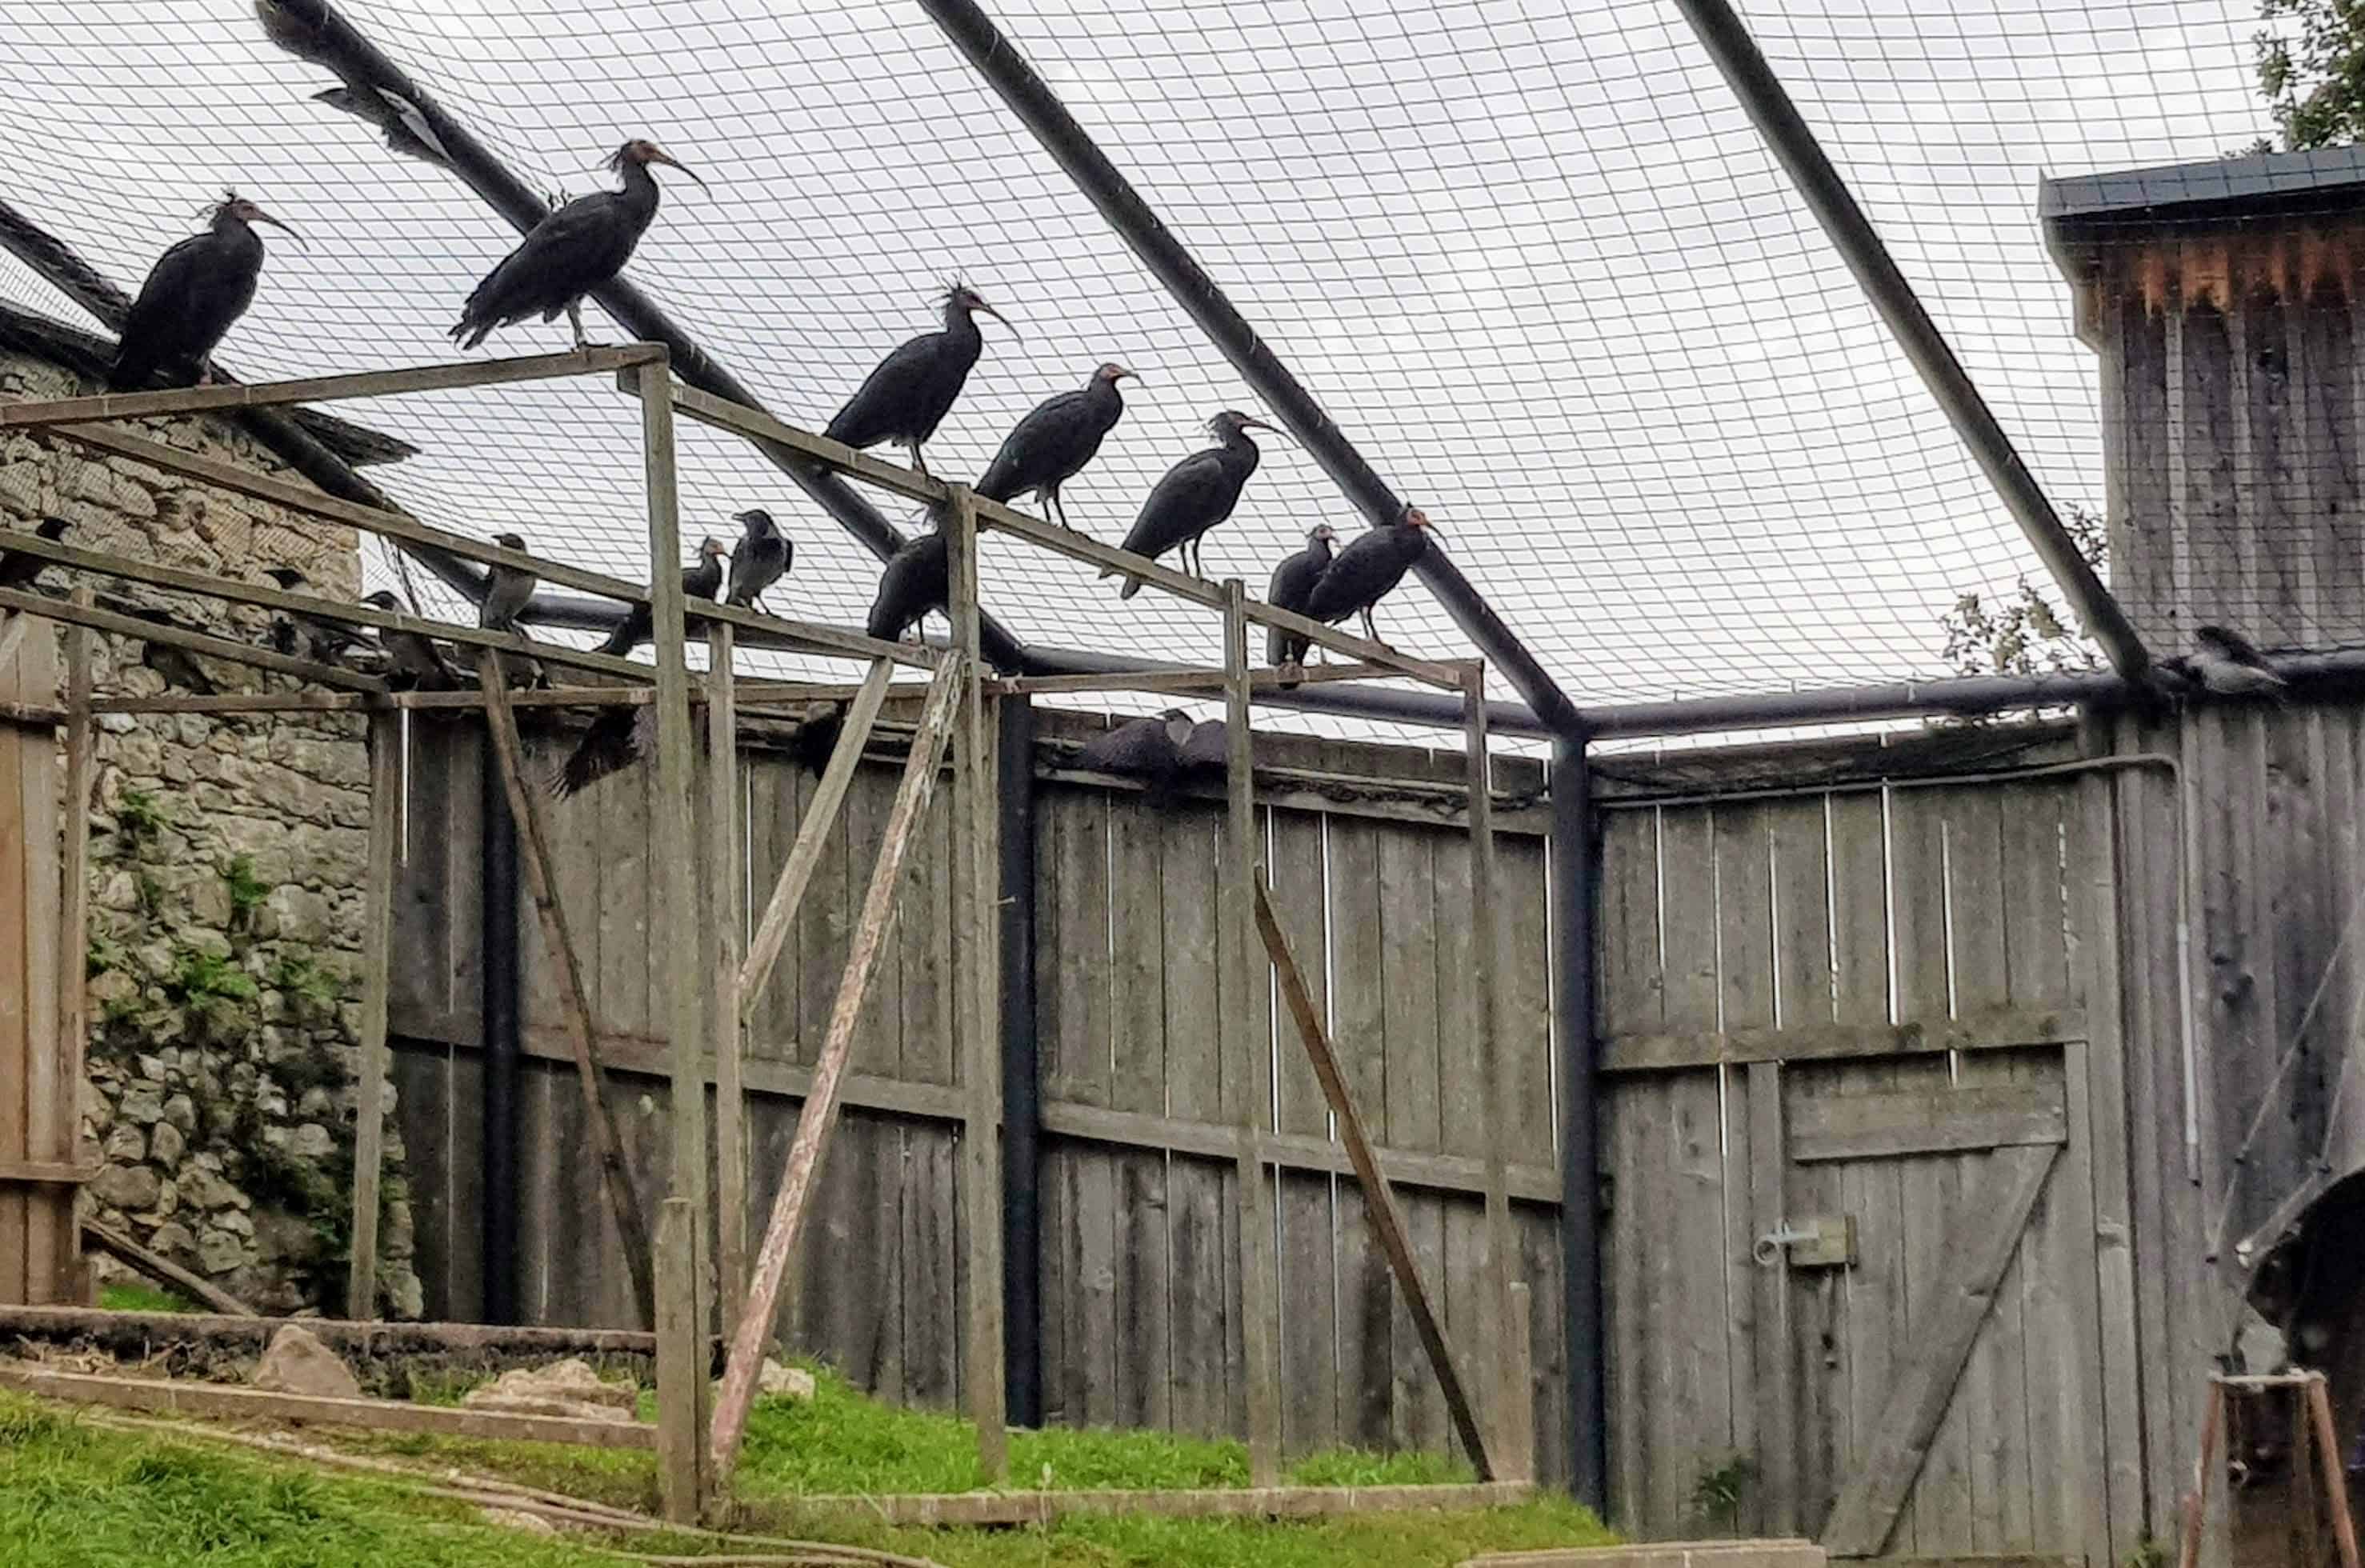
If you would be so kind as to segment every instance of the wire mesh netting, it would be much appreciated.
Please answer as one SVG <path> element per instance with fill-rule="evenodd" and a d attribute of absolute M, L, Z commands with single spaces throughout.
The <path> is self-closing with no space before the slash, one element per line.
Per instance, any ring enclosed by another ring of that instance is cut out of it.
<path fill-rule="evenodd" d="M 2040 572 L 2004 511 L 1682 20 L 1664 4 L 1014 1 L 992 8 L 1021 48 L 1388 480 L 1438 520 L 1452 555 L 1580 705 L 1948 673 L 1945 615 L 1967 591 L 1996 602 Z M 916 6 L 843 0 L 752 6 L 690 0 L 350 0 L 343 12 L 535 185 L 582 195 L 625 136 L 648 134 L 711 183 L 672 182 L 631 274 L 787 420 L 817 429 L 886 349 L 930 323 L 943 281 L 958 273 L 1007 316 L 928 454 L 938 475 L 973 477 L 1017 416 L 1112 357 L 1139 372 L 1122 425 L 1064 497 L 1077 523 L 1110 543 L 1217 409 L 1259 409 L 1241 382 Z M 2038 176 L 2216 157 L 2270 127 L 2253 80 L 2253 0 L 2061 6 L 2036 0 L 1745 6 L 1763 47 L 2058 507 L 2102 507 L 2097 372 L 2034 213 Z M 444 358 L 460 302 L 515 235 L 444 171 L 389 153 L 370 127 L 309 99 L 334 78 L 271 47 L 247 6 L 229 0 L 82 0 L 0 15 L 0 107 L 14 133 L 8 196 L 128 288 L 218 189 L 232 184 L 304 234 L 274 246 L 259 298 L 221 353 L 245 377 L 364 370 Z M 637 578 L 646 568 L 634 406 L 607 386 L 580 382 L 386 400 L 344 410 L 422 449 L 374 476 L 428 518 Z M 1029 643 L 1209 662 L 1220 652 L 1216 618 L 1152 593 L 1121 605 L 1089 569 L 996 543 L 984 564 L 989 608 Z M 878 565 L 742 442 L 686 426 L 682 477 L 688 541 L 762 503 L 790 526 L 800 553 L 778 609 L 858 623 Z M 1278 439 L 1205 559 L 1255 588 L 1317 521 L 1360 526 L 1306 454 Z M 1381 632 L 1407 651 L 1452 656 L 1465 645 L 1442 610 L 1409 585 L 1381 610 Z M 19 265 L 0 260 L 0 298 L 79 319 Z M 565 324 L 506 331 L 485 353 L 564 347 Z"/>

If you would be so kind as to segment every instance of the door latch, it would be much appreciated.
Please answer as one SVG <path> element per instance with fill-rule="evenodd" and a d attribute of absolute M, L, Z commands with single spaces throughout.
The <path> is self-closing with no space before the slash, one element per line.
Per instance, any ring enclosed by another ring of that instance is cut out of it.
<path fill-rule="evenodd" d="M 1774 1267 L 1787 1249 L 1790 1266 L 1800 1268 L 1851 1268 L 1857 1262 L 1855 1222 L 1852 1215 L 1795 1221 L 1784 1220 L 1777 1228 L 1759 1236 L 1753 1246 L 1753 1259 L 1762 1267 Z"/>

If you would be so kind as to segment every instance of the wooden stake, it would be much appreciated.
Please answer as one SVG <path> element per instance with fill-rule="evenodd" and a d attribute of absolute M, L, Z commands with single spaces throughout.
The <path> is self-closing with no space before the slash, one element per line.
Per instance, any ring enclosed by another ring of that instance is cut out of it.
<path fill-rule="evenodd" d="M 716 1129 L 717 1294 L 723 1314 L 723 1331 L 729 1336 L 745 1285 L 748 1236 L 745 1103 L 743 1078 L 744 1035 L 738 1001 L 742 924 L 741 890 L 745 872 L 739 839 L 741 808 L 734 678 L 734 633 L 726 623 L 708 627 L 709 663 L 707 715 L 708 801 L 706 877 L 712 947 L 706 1018 L 715 1060 Z"/>
<path fill-rule="evenodd" d="M 363 919 L 363 997 L 355 1133 L 353 1208 L 346 1314 L 353 1320 L 375 1319 L 377 1255 L 384 1131 L 384 1103 L 388 1058 L 387 1038 L 396 847 L 400 841 L 404 816 L 401 722 L 397 713 L 373 715 L 368 735 L 371 814 Z"/>
<path fill-rule="evenodd" d="M 73 1155 L 88 1036 L 87 997 L 89 816 L 94 768 L 92 637 L 86 627 L 70 624 L 62 638 L 66 672 L 65 777 L 60 873 L 61 915 L 57 950 L 59 1044 L 56 1083 L 49 1098 L 59 1124 L 47 1149 L 33 1139 L 35 1154 Z M 69 1223 L 58 1243 L 71 1283 L 61 1282 L 61 1291 L 86 1300 L 88 1281 L 83 1265 L 79 1226 Z M 77 607 L 89 608 L 94 592 L 87 585 L 76 588 L 72 598 Z"/>
<path fill-rule="evenodd" d="M 694 1244 L 697 1214 L 688 1199 L 676 1195 L 661 1202 L 657 1236 L 657 1272 L 661 1289 L 656 1326 L 657 1441 L 659 1481 L 665 1518 L 675 1524 L 697 1525 L 702 1512 L 697 1389 L 706 1384 L 702 1338 L 695 1315 Z"/>
<path fill-rule="evenodd" d="M 952 842 L 956 847 L 953 943 L 963 1101 L 962 1181 L 969 1282 L 966 1400 L 977 1432 L 981 1473 L 989 1484 L 1002 1480 L 1008 1466 L 1001 1217 L 999 966 L 996 957 L 999 889 L 996 756 L 981 679 L 970 679 L 962 693 L 959 744 L 956 747 Z M 973 671 L 981 671 L 976 518 L 973 498 L 967 486 L 954 485 L 947 529 L 948 595 L 953 645 Z"/>
<path fill-rule="evenodd" d="M 1283 1002 L 1293 1017 L 1328 1103 L 1363 1194 L 1367 1216 L 1374 1237 L 1394 1272 L 1418 1336 L 1438 1379 L 1456 1430 L 1482 1480 L 1500 1479 L 1493 1450 L 1481 1428 L 1445 1338 L 1440 1319 L 1421 1277 L 1394 1188 L 1383 1171 L 1332 1047 L 1260 876 L 1255 886 L 1255 919 L 1277 978 Z"/>
<path fill-rule="evenodd" d="M 1258 1144 L 1270 1132 L 1273 1089 L 1271 1054 L 1262 1042 L 1250 1041 L 1245 1062 L 1227 1062 L 1227 1071 L 1247 1066 L 1237 1153 L 1241 1247 L 1241 1344 L 1246 1374 L 1251 1485 L 1275 1486 L 1280 1475 L 1281 1428 L 1276 1358 L 1275 1193 Z M 1250 652 L 1244 586 L 1236 578 L 1223 582 L 1227 683 L 1227 821 L 1219 880 L 1223 939 L 1231 945 L 1243 984 L 1256 985 L 1263 969 L 1256 963 L 1254 891 L 1260 879 L 1250 729 L 1251 700 Z M 1252 1004 L 1245 993 L 1225 1003 L 1247 1011 Z"/>
<path fill-rule="evenodd" d="M 879 857 L 864 899 L 809 1095 L 801 1110 L 797 1130 L 753 1271 L 746 1305 L 738 1317 L 707 1444 L 709 1473 L 719 1491 L 729 1480 L 786 1276 L 830 1134 L 835 1123 L 856 1024 L 895 912 L 894 893 L 904 856 L 934 790 L 968 666 L 957 656 L 943 663 L 931 688 L 883 835 Z"/>
<path fill-rule="evenodd" d="M 548 837 L 534 793 L 525 783 L 521 743 L 496 652 L 482 652 L 477 667 L 487 700 L 487 727 L 519 841 L 529 895 L 535 907 L 545 946 L 559 970 L 559 994 L 587 1117 L 610 1208 L 618 1224 L 640 1321 L 654 1327 L 656 1309 L 650 1240 L 622 1152 L 622 1137 L 604 1092 L 603 1075 L 596 1055 L 594 1024 L 577 950 L 555 890 Z"/>
<path fill-rule="evenodd" d="M 1471 979 L 1477 1005 L 1475 1012 L 1477 1058 L 1482 1065 L 1481 1097 L 1485 1126 L 1486 1234 L 1486 1283 L 1496 1354 L 1488 1372 L 1494 1381 L 1494 1449 L 1498 1455 L 1519 1451 L 1514 1423 L 1522 1419 L 1513 1340 L 1525 1345 L 1528 1325 L 1512 1300 L 1516 1242 L 1508 1191 L 1507 1131 L 1512 1097 L 1505 1052 L 1497 946 L 1496 859 L 1491 812 L 1491 775 L 1484 663 L 1474 659 L 1463 669 L 1468 786 L 1468 828 L 1471 850 Z"/>
<path fill-rule="evenodd" d="M 84 1237 L 99 1249 L 160 1282 L 173 1286 L 219 1313 L 246 1317 L 260 1316 L 254 1309 L 203 1278 L 174 1263 L 110 1227 L 86 1218 L 79 1225 Z"/>
<path fill-rule="evenodd" d="M 2341 1568 L 2360 1568 L 2359 1541 L 2348 1503 L 2348 1491 L 2326 1378 L 2320 1373 L 2312 1376 L 2303 1393 L 2316 1449 Z"/>
<path fill-rule="evenodd" d="M 863 749 L 887 696 L 893 666 L 883 660 L 875 663 L 841 723 L 839 737 L 799 825 L 798 836 L 779 876 L 739 974 L 736 993 L 743 1019 L 756 1006 L 779 957 L 860 761 Z"/>

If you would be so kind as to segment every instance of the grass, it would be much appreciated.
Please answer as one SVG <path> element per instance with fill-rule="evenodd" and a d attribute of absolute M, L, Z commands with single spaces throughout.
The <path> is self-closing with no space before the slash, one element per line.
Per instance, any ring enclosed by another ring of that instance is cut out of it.
<path fill-rule="evenodd" d="M 98 1305 L 108 1311 L 162 1313 L 189 1313 L 200 1311 L 199 1307 L 172 1291 L 138 1282 L 118 1282 L 102 1286 Z"/>

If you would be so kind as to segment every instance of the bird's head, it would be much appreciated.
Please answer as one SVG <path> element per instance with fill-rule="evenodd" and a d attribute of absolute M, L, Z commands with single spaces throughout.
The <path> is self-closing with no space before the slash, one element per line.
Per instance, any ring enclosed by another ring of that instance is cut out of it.
<path fill-rule="evenodd" d="M 1419 508 L 1407 505 L 1399 519 L 1400 524 L 1405 527 L 1439 532 L 1442 532 Z"/>
<path fill-rule="evenodd" d="M 272 578 L 285 591 L 293 591 L 305 584 L 308 580 L 304 573 L 295 568 L 282 566 L 264 568 L 265 575 Z"/>
<path fill-rule="evenodd" d="M 723 558 L 727 553 L 726 547 L 718 540 L 711 535 L 701 539 L 698 553 L 701 561 Z"/>
<path fill-rule="evenodd" d="M 988 304 L 977 291 L 956 278 L 948 284 L 945 298 L 948 308 L 965 313 L 981 313 L 991 316 L 1006 327 L 1010 326 L 1007 319 Z M 1019 336 L 1014 328 L 1011 328 L 1014 339 Z"/>
<path fill-rule="evenodd" d="M 1338 536 L 1335 528 L 1325 521 L 1318 524 L 1308 532 L 1307 539 L 1308 545 L 1334 543 Z"/>
<path fill-rule="evenodd" d="M 526 551 L 526 545 L 521 534 L 513 532 L 498 532 L 491 536 L 492 542 L 502 547 L 512 551 L 522 552 Z"/>
<path fill-rule="evenodd" d="M 2204 649 L 2225 657 L 2241 660 L 2256 659 L 2259 656 L 2257 649 L 2246 637 L 2229 628 L 2214 624 L 2196 627 L 2195 639 Z"/>
<path fill-rule="evenodd" d="M 1219 440 L 1228 440 L 1250 430 L 1273 431 L 1275 428 L 1267 422 L 1236 410 L 1227 410 L 1220 412 L 1208 421 L 1207 430 Z"/>
<path fill-rule="evenodd" d="M 71 524 L 65 519 L 52 516 L 44 518 L 37 526 L 34 532 L 41 538 L 54 543 L 62 539 L 68 531 Z"/>
<path fill-rule="evenodd" d="M 1194 726 L 1188 714 L 1183 710 L 1170 708 L 1160 715 L 1168 736 L 1178 748 L 1187 743 Z"/>
<path fill-rule="evenodd" d="M 734 515 L 734 520 L 743 523 L 746 535 L 752 538 L 765 537 L 777 532 L 777 527 L 769 512 L 762 509 L 749 509 Z"/>
<path fill-rule="evenodd" d="M 660 164 L 677 169 L 705 188 L 705 182 L 692 170 L 665 151 L 654 142 L 644 139 L 634 139 L 624 143 L 608 162 L 611 172 L 621 173 L 629 167 L 645 167 L 651 164 Z"/>
<path fill-rule="evenodd" d="M 301 244 L 301 237 L 289 226 L 267 214 L 255 202 L 239 196 L 235 190 L 226 190 L 222 200 L 210 209 L 215 223 L 229 221 L 249 226 L 261 224 L 272 227 L 290 235 Z"/>
<path fill-rule="evenodd" d="M 365 595 L 362 600 L 363 604 L 392 613 L 402 613 L 404 608 L 400 600 L 390 589 L 379 589 Z"/>
<path fill-rule="evenodd" d="M 1140 379 L 1135 373 L 1114 362 L 1104 362 L 1096 370 L 1093 376 L 1094 382 L 1113 385 L 1119 380 L 1126 378 Z"/>

